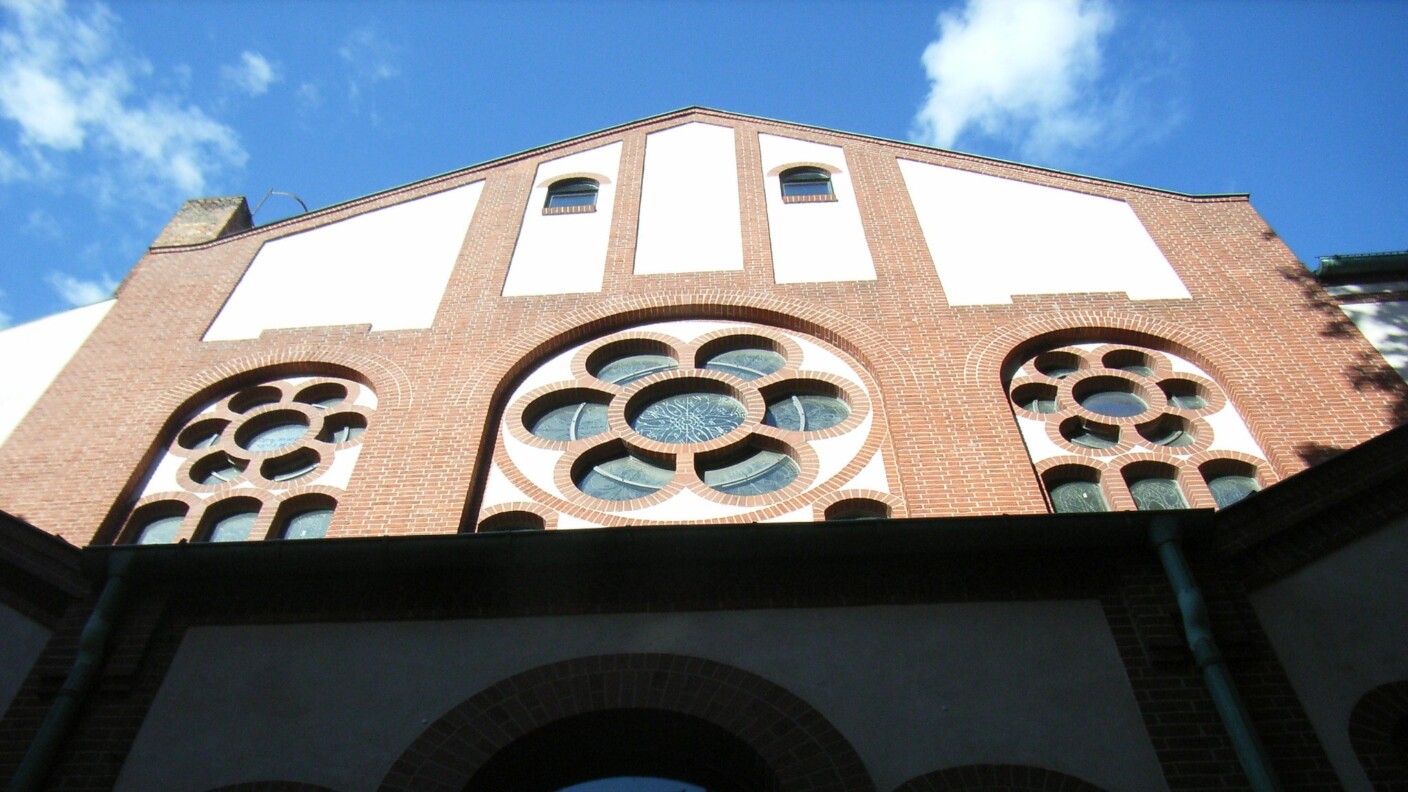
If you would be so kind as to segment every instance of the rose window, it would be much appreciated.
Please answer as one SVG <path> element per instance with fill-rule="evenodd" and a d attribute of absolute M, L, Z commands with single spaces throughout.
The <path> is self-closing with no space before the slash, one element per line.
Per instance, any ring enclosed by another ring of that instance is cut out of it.
<path fill-rule="evenodd" d="M 847 482 L 831 479 L 863 468 L 862 452 L 873 456 L 879 440 L 866 444 L 875 430 L 867 375 L 843 353 L 806 336 L 737 323 L 682 321 L 655 324 L 584 343 L 540 364 L 509 398 L 496 470 L 514 488 L 491 493 L 487 504 L 532 502 L 596 525 L 606 516 L 629 514 L 672 522 L 732 518 Z"/>

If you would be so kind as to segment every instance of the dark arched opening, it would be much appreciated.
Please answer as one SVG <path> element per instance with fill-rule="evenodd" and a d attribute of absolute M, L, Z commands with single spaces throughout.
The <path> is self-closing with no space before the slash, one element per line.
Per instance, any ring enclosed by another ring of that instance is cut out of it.
<path fill-rule="evenodd" d="M 764 792 L 781 789 L 777 779 L 759 754 L 740 739 L 716 725 L 688 715 L 660 710 L 629 709 L 587 713 L 562 719 L 527 734 L 494 755 L 473 777 L 464 792 L 493 792 L 512 789 L 521 792 L 554 792 L 582 782 L 629 777 L 662 778 L 702 787 L 710 792 Z"/>

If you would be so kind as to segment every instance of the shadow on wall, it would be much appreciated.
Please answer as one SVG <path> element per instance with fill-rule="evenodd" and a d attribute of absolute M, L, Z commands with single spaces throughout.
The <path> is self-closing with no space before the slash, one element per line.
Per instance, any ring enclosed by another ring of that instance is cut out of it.
<path fill-rule="evenodd" d="M 1394 425 L 1408 423 L 1408 384 L 1380 353 L 1364 351 L 1357 354 L 1356 361 L 1344 367 L 1344 375 L 1357 391 L 1376 391 L 1394 396 L 1388 408 Z M 1313 274 L 1303 266 L 1288 266 L 1280 268 L 1281 275 L 1300 289 L 1307 305 L 1322 316 L 1321 337 L 1333 339 L 1351 338 L 1359 333 L 1354 323 L 1335 301 L 1328 296 Z M 1379 345 L 1382 352 L 1390 354 L 1408 354 L 1408 315 L 1385 312 L 1375 317 L 1392 328 Z M 1309 442 L 1296 447 L 1297 452 L 1308 465 L 1316 465 L 1346 450 L 1335 446 Z"/>

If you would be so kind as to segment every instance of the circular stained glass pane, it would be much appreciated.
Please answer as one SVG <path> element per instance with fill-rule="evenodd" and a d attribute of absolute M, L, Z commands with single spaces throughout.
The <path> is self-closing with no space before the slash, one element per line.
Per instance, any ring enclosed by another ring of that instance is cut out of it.
<path fill-rule="evenodd" d="M 248 540 L 257 515 L 257 512 L 239 512 L 220 519 L 213 528 L 209 541 L 214 542 L 243 541 Z"/>
<path fill-rule="evenodd" d="M 1254 478 L 1248 476 L 1234 475 L 1214 477 L 1207 482 L 1212 495 L 1215 501 L 1219 507 L 1227 507 L 1244 499 L 1259 490 L 1259 486 Z"/>
<path fill-rule="evenodd" d="M 704 365 L 706 369 L 732 374 L 746 380 L 754 380 L 775 372 L 783 368 L 787 362 L 781 354 L 771 350 L 751 348 L 728 351 L 713 357 Z"/>
<path fill-rule="evenodd" d="M 600 379 L 613 384 L 624 385 L 655 373 L 678 369 L 678 362 L 673 358 L 665 355 L 641 354 L 626 356 L 609 361 L 600 367 L 594 374 Z"/>
<path fill-rule="evenodd" d="M 665 397 L 649 404 L 640 411 L 631 422 L 632 428 L 647 438 L 668 443 L 699 443 L 721 437 L 743 423 L 746 418 L 746 410 L 738 400 L 726 395 L 709 393 L 683 393 Z"/>
<path fill-rule="evenodd" d="M 1080 399 L 1081 405 L 1092 412 L 1111 417 L 1127 417 L 1137 415 L 1145 411 L 1149 408 L 1142 398 L 1130 392 L 1114 390 L 1092 392 Z"/>
<path fill-rule="evenodd" d="M 577 482 L 578 488 L 590 496 L 606 500 L 628 500 L 648 495 L 664 487 L 673 477 L 675 471 L 657 466 L 639 458 L 627 455 L 603 461 L 586 470 Z"/>
<path fill-rule="evenodd" d="M 251 437 L 243 446 L 251 452 L 265 452 L 284 448 L 298 441 L 305 434 L 307 427 L 300 423 L 290 422 L 275 425 L 265 429 Z"/>
<path fill-rule="evenodd" d="M 607 430 L 607 405 L 589 402 L 580 402 L 574 404 L 564 405 L 545 412 L 531 425 L 530 432 L 535 436 L 549 440 L 570 441 L 601 434 Z"/>
<path fill-rule="evenodd" d="M 194 474 L 193 478 L 200 484 L 214 485 L 230 481 L 238 477 L 243 471 L 243 467 L 238 466 L 232 461 L 221 455 L 216 458 L 202 463 L 193 470 Z"/>
<path fill-rule="evenodd" d="M 144 527 L 136 540 L 136 544 L 166 544 L 174 542 L 180 526 L 184 518 L 180 514 L 158 518 L 151 521 Z"/>
<path fill-rule="evenodd" d="M 813 394 L 794 394 L 769 403 L 766 409 L 764 423 L 771 426 L 797 431 L 816 431 L 834 426 L 845 420 L 850 414 L 849 406 L 842 400 L 832 396 Z"/>
<path fill-rule="evenodd" d="M 1112 447 L 1118 444 L 1119 438 L 1118 428 L 1106 427 L 1096 425 L 1075 423 L 1069 426 L 1063 426 L 1063 432 L 1068 440 L 1072 443 L 1090 448 L 1099 449 Z"/>
<path fill-rule="evenodd" d="M 1073 513 L 1104 512 L 1108 509 L 1097 483 L 1088 481 L 1069 481 L 1051 488 L 1049 493 L 1055 513 Z"/>
<path fill-rule="evenodd" d="M 1164 383 L 1162 386 L 1170 406 L 1181 409 L 1198 410 L 1206 408 L 1209 404 L 1204 397 L 1200 395 L 1191 383 L 1181 382 L 1183 383 Z"/>
<path fill-rule="evenodd" d="M 751 455 L 727 465 L 703 471 L 703 479 L 706 485 L 723 493 L 742 496 L 766 494 L 783 488 L 795 480 L 799 473 L 799 468 L 791 457 L 778 452 L 758 450 Z"/>
<path fill-rule="evenodd" d="M 1134 363 L 1136 364 L 1130 364 L 1118 366 L 1115 368 L 1131 373 L 1142 376 L 1152 376 L 1154 373 L 1153 369 L 1147 365 Z"/>
<path fill-rule="evenodd" d="M 1139 510 L 1160 510 L 1187 509 L 1187 504 L 1176 481 L 1169 478 L 1147 478 L 1132 482 L 1129 486 L 1129 490 Z"/>
<path fill-rule="evenodd" d="M 326 534 L 333 514 L 333 509 L 316 509 L 298 513 L 289 519 L 282 538 L 294 540 L 323 538 Z"/>
<path fill-rule="evenodd" d="M 1183 422 L 1173 419 L 1168 419 L 1161 422 L 1151 430 L 1147 431 L 1141 429 L 1141 433 L 1152 442 L 1159 445 L 1171 447 L 1180 447 L 1192 445 L 1195 439 Z"/>

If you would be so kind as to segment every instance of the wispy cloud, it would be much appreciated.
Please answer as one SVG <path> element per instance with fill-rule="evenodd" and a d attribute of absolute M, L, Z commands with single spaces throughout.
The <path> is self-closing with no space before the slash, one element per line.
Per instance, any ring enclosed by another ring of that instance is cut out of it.
<path fill-rule="evenodd" d="M 221 68 L 222 77 L 236 89 L 252 97 L 256 97 L 265 94 L 273 83 L 280 81 L 282 78 L 274 64 L 261 54 L 253 51 L 245 51 L 241 54 L 239 63 L 235 65 L 227 65 Z"/>
<path fill-rule="evenodd" d="M 34 237 L 49 239 L 59 239 L 62 235 L 62 231 L 56 218 L 45 210 L 36 208 L 30 211 L 26 217 L 25 223 L 21 228 L 22 232 Z"/>
<path fill-rule="evenodd" d="M 12 122 L 18 133 L 13 151 L 0 158 L 0 178 L 40 178 L 55 171 L 53 160 L 80 153 L 95 155 L 97 176 L 132 183 L 143 190 L 182 195 L 204 194 L 213 178 L 229 169 L 242 167 L 247 157 L 233 129 L 209 117 L 202 109 L 175 96 L 143 93 L 139 84 L 150 79 L 153 69 L 147 61 L 126 52 L 118 33 L 119 19 L 103 4 L 71 9 L 61 0 L 0 0 L 6 24 L 0 31 L 0 117 Z"/>
<path fill-rule="evenodd" d="M 962 8 L 945 12 L 938 17 L 938 36 L 925 50 L 921 59 L 931 85 L 928 97 L 916 116 L 914 138 L 923 143 L 947 148 L 984 139 L 1004 145 L 1022 157 L 1039 161 L 1064 158 L 1129 137 L 1127 126 L 1142 122 L 1133 117 L 1144 77 L 1130 72 L 1107 77 L 1104 63 L 1118 18 L 1106 0 L 968 0 Z"/>
<path fill-rule="evenodd" d="M 366 26 L 351 33 L 338 49 L 338 56 L 347 66 L 348 97 L 354 108 L 358 106 L 364 92 L 377 84 L 392 79 L 400 74 L 400 68 L 396 60 L 400 50 L 371 28 Z"/>
<path fill-rule="evenodd" d="M 61 298 L 74 307 L 80 307 L 108 299 L 118 285 L 116 281 L 105 275 L 97 280 L 84 280 L 61 272 L 52 272 L 46 279 L 49 285 L 58 293 Z"/>
<path fill-rule="evenodd" d="M 2 310 L 0 310 L 0 330 L 13 325 L 13 317 L 9 314 Z M 0 299 L 4 299 L 5 295 L 4 290 L 0 290 Z"/>

